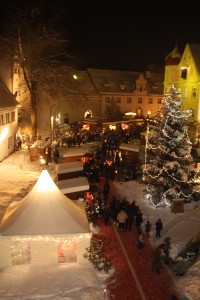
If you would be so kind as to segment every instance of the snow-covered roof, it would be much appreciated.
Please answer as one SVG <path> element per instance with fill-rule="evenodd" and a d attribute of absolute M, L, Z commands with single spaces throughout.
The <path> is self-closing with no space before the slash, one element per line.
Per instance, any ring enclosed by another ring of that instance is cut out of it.
<path fill-rule="evenodd" d="M 199 75 L 200 73 L 200 61 L 199 63 L 200 59 L 200 44 L 192 44 L 190 43 L 188 44 L 190 49 L 196 65 Z"/>
<path fill-rule="evenodd" d="M 76 177 L 78 178 L 67 179 L 58 181 L 57 184 L 58 188 L 64 193 L 62 194 L 67 194 L 82 191 L 88 191 L 89 189 L 89 183 L 87 178 L 85 177 Z"/>
<path fill-rule="evenodd" d="M 124 71 L 118 70 L 111 70 L 99 69 L 87 68 L 87 71 L 96 88 L 97 91 L 101 94 L 109 92 L 120 93 L 133 93 L 135 89 L 136 82 L 141 73 L 141 72 Z M 163 73 L 159 72 L 146 72 L 145 77 L 147 79 L 148 91 L 149 94 L 158 94 L 163 93 Z"/>
<path fill-rule="evenodd" d="M 36 184 L 27 196 L 21 201 L 9 206 L 4 215 L 0 228 L 0 234 L 3 236 L 23 236 L 38 235 L 36 236 L 45 235 L 62 235 L 71 234 L 90 233 L 90 230 L 87 217 L 83 203 L 78 200 L 71 200 L 63 194 L 61 190 L 56 185 L 49 174 L 47 170 L 43 170 Z"/>
<path fill-rule="evenodd" d="M 72 172 L 81 171 L 83 170 L 83 166 L 81 162 L 82 161 L 74 161 L 76 162 L 72 162 L 57 164 L 56 167 L 56 173 L 59 174 L 71 173 Z"/>
<path fill-rule="evenodd" d="M 124 150 L 136 152 L 139 152 L 139 146 L 138 146 L 131 144 L 126 144 L 122 143 L 119 148 L 121 149 L 119 150 Z"/>
<path fill-rule="evenodd" d="M 2 109 L 14 107 L 18 106 L 18 107 L 20 106 L 19 102 L 15 99 L 14 95 L 12 94 L 11 93 L 1 80 L 0 81 L 0 109 Z"/>
<path fill-rule="evenodd" d="M 63 157 L 70 157 L 79 156 L 83 156 L 87 153 L 89 149 L 83 149 L 80 148 L 76 149 L 68 150 L 64 155 L 63 153 Z"/>

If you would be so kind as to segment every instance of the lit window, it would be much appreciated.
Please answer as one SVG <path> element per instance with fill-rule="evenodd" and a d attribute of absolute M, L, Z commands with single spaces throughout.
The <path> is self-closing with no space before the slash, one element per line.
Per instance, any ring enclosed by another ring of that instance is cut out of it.
<path fill-rule="evenodd" d="M 184 96 L 184 97 L 188 97 L 188 88 L 184 88 L 184 94 L 183 92 Z"/>
<path fill-rule="evenodd" d="M 77 247 L 75 243 L 69 243 L 66 241 L 62 242 L 61 241 L 58 245 L 58 262 L 61 263 L 70 263 L 77 262 Z"/>
<path fill-rule="evenodd" d="M 153 98 L 149 98 L 148 103 L 149 104 L 153 104 Z"/>
<path fill-rule="evenodd" d="M 29 243 L 21 241 L 16 241 L 12 247 L 11 249 L 11 253 L 12 265 L 16 265 L 29 264 L 31 263 L 31 254 L 30 247 Z"/>
<path fill-rule="evenodd" d="M 196 87 L 193 87 L 192 90 L 192 97 L 195 98 L 196 98 Z"/>

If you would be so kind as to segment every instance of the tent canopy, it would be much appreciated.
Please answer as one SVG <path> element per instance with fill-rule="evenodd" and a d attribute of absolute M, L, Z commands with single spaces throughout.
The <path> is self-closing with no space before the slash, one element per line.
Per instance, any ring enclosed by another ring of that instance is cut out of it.
<path fill-rule="evenodd" d="M 0 233 L 2 236 L 15 235 L 21 236 L 28 235 L 60 235 L 84 233 L 90 233 L 89 224 L 83 203 L 80 201 L 71 200 L 63 194 L 61 190 L 56 185 L 49 174 L 47 170 L 43 170 L 35 185 L 28 195 L 21 201 L 11 205 L 7 209 L 4 215 L 0 228 Z"/>

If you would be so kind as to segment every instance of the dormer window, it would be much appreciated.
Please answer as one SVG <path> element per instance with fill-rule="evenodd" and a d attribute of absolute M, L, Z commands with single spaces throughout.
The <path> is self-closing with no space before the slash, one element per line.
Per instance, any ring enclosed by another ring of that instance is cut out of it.
<path fill-rule="evenodd" d="M 187 77 L 187 67 L 182 67 L 181 70 L 181 77 L 182 79 L 186 79 Z"/>
<path fill-rule="evenodd" d="M 105 91 L 109 91 L 110 90 L 110 86 L 112 86 L 109 84 L 111 83 L 106 80 L 105 79 L 102 83 L 105 90 Z"/>
<path fill-rule="evenodd" d="M 119 84 L 121 90 L 124 91 L 126 89 L 126 85 L 124 84 Z"/>

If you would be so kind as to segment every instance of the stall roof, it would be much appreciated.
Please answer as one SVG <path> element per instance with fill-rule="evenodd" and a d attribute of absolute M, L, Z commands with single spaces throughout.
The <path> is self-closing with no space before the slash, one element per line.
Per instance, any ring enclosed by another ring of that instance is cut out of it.
<path fill-rule="evenodd" d="M 139 146 L 131 144 L 128 144 L 122 143 L 119 148 L 121 149 L 119 150 L 126 150 L 135 152 L 139 152 Z"/>
<path fill-rule="evenodd" d="M 65 194 L 68 194 L 81 191 L 88 191 L 90 187 L 88 180 L 86 177 L 76 177 L 78 178 L 67 179 L 58 181 L 57 184 L 58 188 Z"/>
<path fill-rule="evenodd" d="M 80 149 L 71 149 L 73 150 L 69 149 L 63 156 L 63 157 L 67 157 L 82 156 L 80 155 L 84 156 L 89 150 L 90 149 L 84 149 L 78 148 Z"/>
<path fill-rule="evenodd" d="M 79 171 L 83 171 L 83 166 L 81 162 L 82 161 L 74 161 L 76 162 L 72 162 L 57 164 L 56 167 L 56 173 L 58 174 L 62 174 L 74 172 Z"/>

